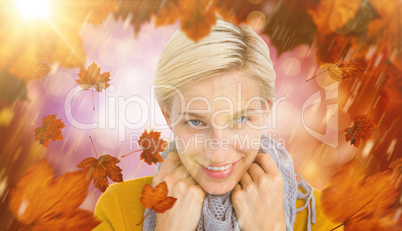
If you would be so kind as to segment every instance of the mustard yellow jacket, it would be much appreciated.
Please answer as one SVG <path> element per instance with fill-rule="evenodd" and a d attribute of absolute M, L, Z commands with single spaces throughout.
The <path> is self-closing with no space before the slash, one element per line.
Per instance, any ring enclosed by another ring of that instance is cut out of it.
<path fill-rule="evenodd" d="M 101 196 L 97 202 L 94 214 L 100 219 L 104 221 L 93 230 L 98 231 L 107 231 L 111 230 L 122 231 L 142 231 L 142 222 L 139 226 L 135 225 L 142 220 L 145 208 L 141 204 L 140 200 L 142 188 L 146 184 L 152 185 L 153 176 L 148 176 L 140 178 L 112 184 L 107 189 Z M 338 225 L 330 221 L 323 213 L 321 209 L 320 191 L 314 189 L 314 195 L 316 199 L 316 222 L 311 226 L 311 230 L 314 231 L 330 230 Z M 295 231 L 307 230 L 307 208 L 296 214 L 296 218 L 294 226 Z M 298 208 L 304 205 L 304 200 L 298 199 L 295 206 Z M 342 228 L 336 230 L 344 230 Z"/>

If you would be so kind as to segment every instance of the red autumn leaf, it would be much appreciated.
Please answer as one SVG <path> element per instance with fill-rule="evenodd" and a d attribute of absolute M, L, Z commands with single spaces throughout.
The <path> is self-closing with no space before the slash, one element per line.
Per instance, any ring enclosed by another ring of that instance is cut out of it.
<path fill-rule="evenodd" d="M 108 186 L 108 181 L 107 177 L 109 177 L 112 181 L 117 182 L 123 182 L 122 172 L 121 174 L 122 169 L 115 164 L 121 162 L 117 158 L 109 155 L 102 155 L 99 159 L 91 157 L 83 160 L 77 167 L 81 168 L 86 171 L 88 171 L 87 178 L 94 181 L 94 186 L 102 192 L 104 192 Z"/>
<path fill-rule="evenodd" d="M 150 184 L 145 184 L 143 188 L 141 193 L 142 197 L 140 199 L 141 202 L 144 207 L 150 209 L 148 213 L 144 216 L 143 220 L 147 217 L 150 211 L 153 210 L 158 213 L 163 213 L 168 210 L 172 208 L 175 203 L 177 199 L 177 198 L 169 196 L 167 196 L 168 194 L 168 190 L 167 183 L 164 181 L 155 186 L 155 190 Z"/>
<path fill-rule="evenodd" d="M 151 209 L 158 213 L 163 213 L 167 210 L 171 209 L 175 203 L 177 199 L 168 195 L 168 189 L 167 185 L 165 181 L 162 182 L 155 186 L 154 190 L 151 185 L 147 184 L 145 184 L 143 188 L 141 193 L 142 197 L 141 196 L 140 200 L 142 204 L 145 208 Z"/>
<path fill-rule="evenodd" d="M 91 136 L 89 136 L 96 155 L 96 159 L 92 157 L 84 159 L 81 163 L 76 166 L 86 171 L 88 171 L 87 175 L 88 181 L 94 180 L 94 186 L 102 192 L 104 192 L 108 186 L 108 181 L 107 177 L 108 177 L 115 182 L 123 182 L 122 176 L 122 172 L 121 174 L 122 169 L 115 164 L 121 162 L 118 158 L 108 155 L 102 155 L 98 160 L 97 158 L 98 156 L 93 142 Z"/>
<path fill-rule="evenodd" d="M 388 166 L 392 169 L 397 172 L 399 172 L 399 174 L 402 174 L 402 158 L 398 158 L 396 159 Z"/>
<path fill-rule="evenodd" d="M 346 141 L 350 140 L 352 145 L 353 144 L 355 147 L 359 147 L 360 141 L 361 140 L 367 141 L 368 140 L 374 139 L 373 132 L 374 134 L 374 129 L 377 125 L 371 119 L 367 119 L 367 115 L 359 115 L 354 117 L 354 125 L 351 127 L 345 129 L 346 135 Z"/>
<path fill-rule="evenodd" d="M 100 92 L 110 86 L 109 82 L 110 72 L 105 72 L 101 74 L 100 71 L 100 67 L 99 67 L 93 62 L 88 68 L 87 70 L 83 68 L 81 68 L 79 74 L 78 72 L 78 76 L 81 78 L 76 80 L 77 83 L 85 90 L 87 90 L 91 88 L 91 87 L 95 88 L 98 92 Z"/>
<path fill-rule="evenodd" d="M 352 160 L 339 168 L 329 181 L 329 185 L 322 192 L 322 208 L 325 214 L 335 222 L 341 223 L 345 226 L 345 230 L 394 230 L 400 225 L 400 221 L 389 219 L 396 215 L 397 211 L 391 207 L 396 202 L 400 191 L 400 187 L 397 183 L 397 180 L 389 170 L 375 174 L 367 178 L 365 170 L 357 160 Z"/>
<path fill-rule="evenodd" d="M 163 162 L 163 159 L 159 152 L 163 152 L 166 148 L 167 143 L 164 139 L 160 139 L 161 132 L 157 132 L 152 130 L 148 133 L 146 129 L 145 130 L 138 141 L 139 145 L 143 148 L 143 152 L 141 154 L 141 158 L 139 159 L 143 159 L 146 163 L 150 165 L 153 163 Z"/>
<path fill-rule="evenodd" d="M 159 154 L 152 154 L 149 150 L 145 150 L 141 153 L 140 158 L 140 159 L 144 160 L 147 164 L 152 165 L 152 163 L 156 163 L 155 164 L 159 162 L 163 162 L 163 157 Z"/>
<path fill-rule="evenodd" d="M 337 81 L 344 79 L 355 77 L 357 77 L 362 73 L 363 69 L 359 64 L 355 63 L 342 63 L 336 64 L 330 63 L 326 63 L 320 66 L 320 68 L 324 70 L 324 71 L 318 74 L 307 80 L 306 81 L 306 82 L 312 79 L 325 72 L 328 72 L 329 76 L 333 79 Z"/>
<path fill-rule="evenodd" d="M 44 117 L 42 121 L 42 126 L 34 129 L 35 134 L 34 137 L 35 137 L 35 141 L 39 140 L 39 143 L 46 147 L 48 146 L 50 138 L 54 142 L 58 140 L 63 140 L 62 132 L 61 129 L 65 127 L 65 124 L 60 120 L 62 119 L 56 119 L 57 114 L 53 115 L 44 116 Z"/>
<path fill-rule="evenodd" d="M 95 218 L 92 212 L 78 208 L 84 201 L 87 196 L 89 182 L 85 177 L 85 172 L 81 171 L 76 171 L 68 172 L 55 179 L 53 169 L 47 160 L 44 158 L 29 167 L 20 178 L 15 188 L 10 191 L 10 196 L 9 207 L 12 213 L 18 221 L 26 225 L 23 229 L 28 228 L 35 230 L 90 230 L 96 227 L 101 221 Z"/>

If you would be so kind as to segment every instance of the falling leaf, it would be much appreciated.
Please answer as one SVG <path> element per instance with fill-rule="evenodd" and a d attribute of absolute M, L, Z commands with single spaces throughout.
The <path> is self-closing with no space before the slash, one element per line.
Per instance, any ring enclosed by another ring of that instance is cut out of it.
<path fill-rule="evenodd" d="M 164 6 L 161 2 L 169 2 L 161 0 L 147 1 L 139 0 L 134 1 L 130 0 L 119 1 L 119 7 L 114 13 L 114 18 L 118 20 L 118 19 L 122 19 L 130 23 L 134 28 L 135 35 L 137 35 L 140 30 L 142 24 L 146 23 L 151 21 L 151 16 L 159 11 Z"/>
<path fill-rule="evenodd" d="M 108 186 L 108 181 L 107 177 L 109 177 L 112 181 L 117 182 L 123 182 L 122 169 L 115 164 L 121 162 L 118 158 L 108 155 L 103 155 L 98 158 L 97 152 L 95 147 L 91 136 L 89 136 L 96 155 L 96 159 L 92 157 L 84 159 L 81 163 L 76 166 L 86 171 L 88 171 L 87 175 L 88 181 L 94 180 L 94 186 L 102 192 L 104 192 Z"/>
<path fill-rule="evenodd" d="M 217 0 L 213 3 L 215 9 L 217 13 L 227 21 L 229 21 L 237 25 L 241 23 L 247 23 L 248 18 L 251 12 L 256 11 L 261 11 L 264 7 L 266 11 L 271 7 L 266 7 L 269 6 L 273 7 L 277 1 L 275 0 L 250 1 L 239 1 L 221 0 Z"/>
<path fill-rule="evenodd" d="M 181 30 L 185 32 L 187 36 L 197 42 L 202 38 L 209 35 L 212 26 L 216 23 L 216 19 L 215 10 L 212 3 L 214 1 L 206 0 L 197 0 L 195 1 L 179 0 L 179 3 L 183 10 L 181 16 L 181 22 L 180 26 Z"/>
<path fill-rule="evenodd" d="M 158 213 L 163 213 L 173 207 L 177 199 L 178 198 L 171 197 L 166 195 L 168 195 L 168 190 L 167 183 L 164 181 L 155 186 L 154 190 L 151 185 L 147 184 L 145 184 L 143 188 L 141 193 L 142 197 L 141 196 L 140 200 L 142 204 L 145 208 L 151 209 Z"/>
<path fill-rule="evenodd" d="M 79 74 L 78 72 L 78 76 L 81 78 L 76 80 L 77 83 L 85 90 L 87 90 L 91 88 L 91 87 L 95 88 L 98 92 L 100 92 L 110 86 L 109 82 L 110 72 L 105 72 L 101 74 L 100 71 L 100 67 L 99 67 L 93 62 L 88 68 L 88 69 L 81 68 Z"/>
<path fill-rule="evenodd" d="M 10 191 L 9 202 L 9 207 L 12 213 L 18 221 L 26 225 L 23 229 L 30 227 L 33 230 L 50 230 L 63 230 L 90 230 L 96 227 L 101 222 L 93 216 L 92 212 L 77 208 L 84 202 L 87 195 L 89 182 L 85 178 L 85 172 L 81 171 L 76 171 L 68 172 L 55 179 L 53 169 L 45 158 L 43 158 L 28 168 L 19 180 L 15 188 Z"/>
<path fill-rule="evenodd" d="M 163 213 L 168 210 L 172 208 L 175 203 L 177 199 L 177 198 L 169 196 L 167 196 L 168 194 L 168 188 L 167 183 L 164 181 L 155 186 L 155 190 L 150 184 L 145 184 L 143 188 L 141 193 L 142 197 L 140 199 L 141 202 L 144 207 L 150 209 L 148 213 L 143 217 L 143 220 L 147 217 L 150 211 L 153 210 L 158 213 Z"/>
<path fill-rule="evenodd" d="M 163 162 L 163 157 L 159 154 L 152 154 L 152 152 L 148 150 L 145 150 L 141 153 L 140 158 L 140 159 L 144 160 L 147 164 L 152 165 L 152 163 L 156 163 L 155 164 L 159 162 Z"/>
<path fill-rule="evenodd" d="M 345 129 L 346 135 L 346 141 L 352 140 L 351 141 L 351 145 L 352 143 L 355 147 L 359 147 L 360 141 L 361 140 L 367 141 L 368 140 L 374 139 L 373 132 L 374 134 L 374 129 L 377 125 L 371 119 L 367 119 L 367 115 L 359 115 L 354 117 L 354 125 L 351 127 Z"/>
<path fill-rule="evenodd" d="M 189 38 L 196 42 L 210 33 L 211 26 L 216 23 L 216 16 L 213 1 L 205 0 L 197 0 L 193 1 L 181 0 L 170 0 L 166 1 L 159 0 L 155 1 L 122 1 L 118 9 L 115 13 L 115 18 L 117 19 L 122 18 L 129 21 L 134 28 L 136 36 L 140 30 L 141 24 L 150 21 L 152 15 L 156 16 L 155 23 L 156 26 L 172 24 L 180 18 L 180 27 L 182 31 L 184 31 Z"/>
<path fill-rule="evenodd" d="M 44 117 L 42 121 L 42 126 L 34 129 L 35 135 L 34 134 L 35 140 L 35 141 L 39 140 L 39 143 L 46 147 L 48 146 L 49 142 L 50 139 L 55 142 L 59 140 L 63 140 L 62 132 L 61 129 L 65 127 L 65 124 L 60 120 L 62 119 L 56 119 L 57 114 L 45 116 Z"/>
<path fill-rule="evenodd" d="M 397 220 L 392 221 L 386 217 L 396 215 L 396 210 L 389 207 L 396 202 L 400 189 L 395 178 L 392 178 L 392 172 L 388 170 L 383 172 L 380 172 L 369 177 L 366 177 L 365 169 L 360 164 L 357 160 L 352 160 L 339 168 L 330 180 L 328 185 L 322 192 L 322 208 L 326 215 L 335 222 L 341 223 L 345 226 L 345 230 L 389 230 L 397 225 Z M 380 222 L 386 218 L 388 222 Z"/>
<path fill-rule="evenodd" d="M 94 181 L 94 186 L 102 192 L 104 192 L 109 185 L 107 177 L 109 177 L 112 181 L 117 182 L 123 182 L 122 169 L 115 164 L 121 162 L 117 158 L 109 155 L 101 155 L 99 159 L 91 157 L 83 160 L 77 167 L 81 168 L 86 171 L 88 171 L 87 178 Z"/>
<path fill-rule="evenodd" d="M 359 76 L 363 70 L 363 69 L 359 64 L 355 63 L 343 63 L 337 64 L 327 63 L 320 66 L 320 68 L 324 70 L 324 71 L 318 74 L 307 80 L 306 81 L 306 82 L 312 79 L 325 72 L 328 72 L 329 76 L 333 79 L 337 81 L 339 81 L 343 79 L 346 79 Z"/>
<path fill-rule="evenodd" d="M 277 56 L 280 56 L 283 52 L 292 50 L 296 47 L 303 44 L 307 45 L 311 45 L 317 32 L 317 28 L 310 16 L 306 11 L 291 7 L 282 3 L 278 3 L 280 4 L 275 11 L 265 27 L 264 28 L 263 33 L 264 33 L 270 36 L 270 40 L 277 49 Z"/>
<path fill-rule="evenodd" d="M 160 139 L 161 132 L 157 132 L 152 130 L 148 133 L 146 129 L 145 130 L 138 141 L 139 145 L 143 148 L 143 152 L 141 154 L 141 158 L 139 159 L 143 159 L 146 163 L 150 165 L 153 163 L 163 162 L 163 159 L 159 152 L 163 152 L 166 148 L 167 144 L 166 140 Z"/>
<path fill-rule="evenodd" d="M 388 166 L 392 169 L 397 172 L 399 172 L 399 174 L 402 174 L 402 158 L 398 158 L 396 159 Z"/>
<path fill-rule="evenodd" d="M 160 26 L 169 25 L 174 23 L 179 19 L 181 11 L 182 10 L 178 2 L 179 1 L 175 1 L 169 0 L 171 1 L 162 1 L 160 6 L 160 10 L 157 12 L 155 20 L 155 26 Z"/>
<path fill-rule="evenodd" d="M 105 0 L 101 1 L 89 1 L 87 7 L 90 12 L 89 16 L 88 17 L 88 22 L 93 24 L 95 27 L 99 24 L 102 23 L 103 20 L 107 18 L 110 13 L 118 9 L 118 0 Z"/>

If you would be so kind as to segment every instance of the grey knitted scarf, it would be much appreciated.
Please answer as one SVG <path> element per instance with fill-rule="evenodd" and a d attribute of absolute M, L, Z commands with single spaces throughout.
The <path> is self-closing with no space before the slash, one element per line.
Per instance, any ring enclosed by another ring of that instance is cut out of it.
<path fill-rule="evenodd" d="M 315 223 L 316 218 L 315 205 L 315 199 L 313 193 L 314 189 L 299 175 L 302 180 L 297 182 L 294 170 L 293 162 L 289 154 L 281 144 L 267 136 L 261 135 L 261 146 L 259 152 L 270 154 L 275 162 L 283 177 L 284 185 L 285 199 L 284 204 L 286 220 L 286 230 L 289 231 L 293 230 L 293 226 L 296 218 L 296 213 L 308 207 L 308 213 L 307 230 L 311 231 L 311 223 Z M 222 195 L 213 195 L 208 193 L 205 197 L 199 224 L 196 231 L 240 231 L 235 212 L 232 206 L 231 197 L 231 191 Z M 156 223 L 156 212 L 151 211 L 147 218 L 143 221 L 143 231 L 151 231 L 155 229 Z M 161 153 L 164 160 L 169 152 L 177 151 L 174 141 L 169 143 L 167 149 Z M 306 201 L 303 207 L 296 208 L 296 200 L 300 198 Z M 157 170 L 155 174 L 158 172 L 163 162 L 157 164 Z M 299 192 L 298 187 L 301 187 L 306 193 Z M 145 215 L 149 209 L 145 208 Z"/>

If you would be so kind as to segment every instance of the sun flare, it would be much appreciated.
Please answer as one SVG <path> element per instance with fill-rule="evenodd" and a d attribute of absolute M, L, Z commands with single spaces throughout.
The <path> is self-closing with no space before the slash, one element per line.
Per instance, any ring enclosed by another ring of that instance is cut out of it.
<path fill-rule="evenodd" d="M 26 17 L 30 17 L 45 16 L 48 11 L 48 1 L 46 0 L 16 0 L 16 2 L 22 14 Z"/>

